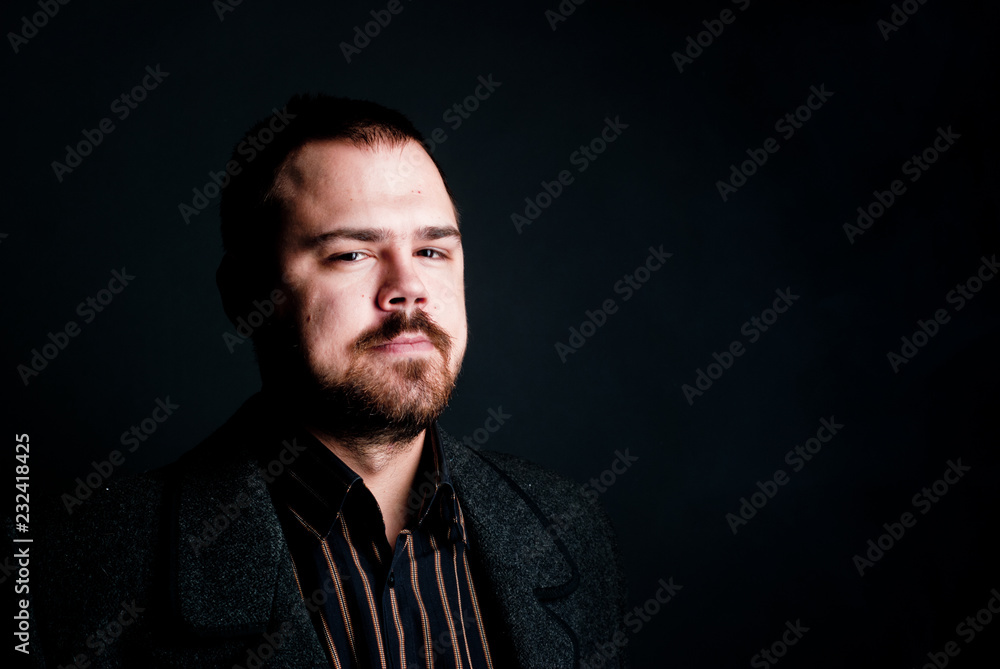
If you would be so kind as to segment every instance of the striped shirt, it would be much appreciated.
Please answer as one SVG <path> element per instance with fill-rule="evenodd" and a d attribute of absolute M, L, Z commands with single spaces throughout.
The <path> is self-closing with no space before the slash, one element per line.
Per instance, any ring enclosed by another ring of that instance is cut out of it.
<path fill-rule="evenodd" d="M 436 424 L 427 430 L 420 470 L 407 503 L 410 520 L 390 549 L 379 505 L 360 477 L 310 434 L 301 435 L 305 450 L 272 485 L 272 492 L 292 557 L 296 582 L 333 668 L 426 669 L 437 668 L 492 669 L 490 650 L 469 564 L 469 546 L 461 508 L 444 459 Z"/>

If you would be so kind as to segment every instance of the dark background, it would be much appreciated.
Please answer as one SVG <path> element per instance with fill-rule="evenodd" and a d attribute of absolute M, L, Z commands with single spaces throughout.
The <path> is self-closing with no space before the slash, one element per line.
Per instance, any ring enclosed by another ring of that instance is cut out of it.
<path fill-rule="evenodd" d="M 273 3 L 245 0 L 220 19 L 211 2 L 77 2 L 65 5 L 17 52 L 4 45 L 4 210 L 1 232 L 4 432 L 31 434 L 32 492 L 62 494 L 120 445 L 119 435 L 151 414 L 158 397 L 180 406 L 112 477 L 171 462 L 222 423 L 259 384 L 250 344 L 229 351 L 221 335 L 230 330 L 213 279 L 220 256 L 217 198 L 187 225 L 178 211 L 224 162 L 244 129 L 296 92 L 315 91 L 371 99 L 402 110 L 427 134 L 442 126 L 449 138 L 435 150 L 463 210 L 470 344 L 456 396 L 441 425 L 456 437 L 472 436 L 497 406 L 512 416 L 484 447 L 521 454 L 583 483 L 609 469 L 623 449 L 639 459 L 600 495 L 620 534 L 630 588 L 629 607 L 642 606 L 670 578 L 683 589 L 637 631 L 626 629 L 637 667 L 739 667 L 780 638 L 787 620 L 810 629 L 780 662 L 781 667 L 920 667 L 950 640 L 962 647 L 953 667 L 990 667 L 1000 655 L 1000 622 L 993 621 L 968 644 L 955 627 L 988 603 L 997 578 L 997 391 L 1000 279 L 989 282 L 958 312 L 945 295 L 998 252 L 996 5 L 928 0 L 885 40 L 876 22 L 894 12 L 891 2 L 792 4 L 753 0 L 745 11 L 727 0 L 660 6 L 588 1 L 552 29 L 545 14 L 559 3 L 410 3 L 348 64 L 339 47 L 385 3 Z M 897 178 L 907 191 L 852 245 L 842 226 Z M 781 148 L 724 203 L 715 184 L 771 136 Z M 60 184 L 50 166 L 106 116 L 117 126 Z M 918 522 L 861 577 L 852 560 L 907 510 Z M 680 390 L 736 339 L 747 351 L 691 405 Z M 896 373 L 886 357 L 941 307 L 952 319 Z M 734 535 L 726 518 L 781 467 L 791 480 Z M 17 369 L 71 319 L 82 331 L 25 386 Z M 671 57 L 726 7 L 737 17 L 682 73 Z M 800 471 L 793 473 L 783 457 L 832 416 L 845 427 Z M 519 234 L 510 219 L 565 168 L 576 180 Z M 610 297 L 619 308 L 564 364 L 554 348 Z M 739 329 L 787 287 L 800 297 L 754 345 Z M 87 325 L 75 309 L 123 267 L 137 278 Z M 911 183 L 900 166 L 932 143 L 940 126 L 961 136 L 919 180 Z M 158 64 L 170 75 L 123 121 L 109 105 Z M 674 255 L 626 302 L 613 288 L 659 245 Z M 599 135 L 607 116 L 629 127 L 581 174 L 569 154 Z M 924 516 L 910 501 L 958 459 L 971 468 Z M 773 127 L 822 84 L 833 96 L 788 140 Z M 455 130 L 441 116 L 489 75 L 502 84 Z M 17 31 L 36 4 L 17 0 L 3 11 L 2 31 Z"/>

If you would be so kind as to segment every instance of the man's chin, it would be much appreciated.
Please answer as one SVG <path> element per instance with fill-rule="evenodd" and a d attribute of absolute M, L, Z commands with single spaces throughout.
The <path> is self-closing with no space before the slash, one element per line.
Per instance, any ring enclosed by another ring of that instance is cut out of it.
<path fill-rule="evenodd" d="M 340 384 L 324 380 L 305 403 L 308 413 L 305 418 L 311 425 L 350 447 L 361 448 L 411 441 L 436 420 L 448 405 L 454 383 L 441 367 L 434 368 L 423 361 L 402 361 L 370 370 L 358 369 Z"/>

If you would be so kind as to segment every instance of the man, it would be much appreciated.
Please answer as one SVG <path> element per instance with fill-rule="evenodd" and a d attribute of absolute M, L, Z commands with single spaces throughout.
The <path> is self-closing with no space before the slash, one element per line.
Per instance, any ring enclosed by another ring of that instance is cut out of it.
<path fill-rule="evenodd" d="M 263 386 L 221 429 L 171 466 L 111 487 L 75 513 L 73 529 L 50 538 L 33 610 L 39 625 L 36 648 L 55 666 L 494 667 L 623 666 L 623 578 L 613 534 L 604 513 L 577 486 L 516 457 L 476 450 L 453 439 L 437 425 L 459 373 L 467 342 L 462 237 L 458 213 L 443 175 L 413 126 L 400 114 L 371 103 L 326 97 L 298 97 L 247 132 L 247 139 L 268 136 L 267 144 L 249 156 L 238 143 L 220 205 L 225 254 L 217 276 L 225 307 L 234 323 L 254 311 L 272 316 L 252 332 Z M 82 535 L 93 547 L 81 550 Z"/>

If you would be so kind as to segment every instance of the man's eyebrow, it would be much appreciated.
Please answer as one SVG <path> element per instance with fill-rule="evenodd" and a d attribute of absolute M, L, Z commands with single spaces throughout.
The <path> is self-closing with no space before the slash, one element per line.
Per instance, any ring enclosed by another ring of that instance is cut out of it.
<path fill-rule="evenodd" d="M 457 227 L 451 226 L 425 226 L 417 231 L 415 238 L 419 240 L 433 240 L 442 239 L 450 237 L 454 237 L 461 241 L 461 234 Z"/>
<path fill-rule="evenodd" d="M 361 228 L 343 227 L 316 235 L 308 241 L 308 245 L 312 247 L 318 246 L 341 239 L 346 239 L 365 242 L 380 243 L 394 240 L 397 236 L 394 231 L 386 228 Z M 431 241 L 451 237 L 455 237 L 461 240 L 461 234 L 456 226 L 424 226 L 416 231 L 414 238 L 421 241 Z"/>

